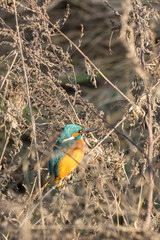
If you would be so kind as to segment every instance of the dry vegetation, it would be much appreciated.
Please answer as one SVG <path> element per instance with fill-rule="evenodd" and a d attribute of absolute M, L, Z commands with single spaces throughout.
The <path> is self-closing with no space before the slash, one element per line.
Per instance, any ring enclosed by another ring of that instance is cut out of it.
<path fill-rule="evenodd" d="M 105 31 L 105 27 L 99 29 L 98 34 L 94 28 L 86 39 L 82 23 L 78 21 L 79 27 L 78 34 L 72 38 L 67 33 L 65 26 L 69 20 L 71 8 L 61 1 L 41 0 L 5 1 L 1 3 L 1 12 L 10 16 L 13 22 L 7 22 L 2 13 L 0 20 L 1 75 L 0 82 L 0 214 L 0 239 L 95 239 L 160 239 L 160 124 L 160 68 L 159 61 L 160 47 L 156 31 L 159 20 L 158 12 L 154 6 L 158 4 L 157 0 L 146 4 L 141 0 L 124 0 L 117 11 L 109 2 L 97 1 L 82 1 L 79 6 L 77 1 L 71 3 L 76 14 L 84 9 L 93 13 L 92 24 L 101 17 L 105 20 L 108 13 L 111 21 L 109 46 L 111 59 L 117 44 L 123 44 L 123 54 L 126 58 L 118 66 L 127 64 L 128 71 L 121 84 L 111 81 L 109 77 L 101 71 L 107 59 L 99 59 L 103 52 L 102 46 L 108 43 L 96 44 L 93 40 Z M 97 133 L 90 134 L 85 137 L 86 146 L 86 154 L 82 163 L 73 174 L 65 179 L 61 190 L 57 190 L 52 181 L 43 192 L 39 189 L 47 182 L 48 176 L 47 163 L 53 148 L 54 142 L 60 135 L 61 128 L 68 123 L 74 123 L 87 127 L 95 127 L 99 129 Z M 98 86 L 95 95 L 90 94 L 86 101 L 86 92 L 94 91 L 92 86 L 86 90 L 86 86 L 77 84 L 77 71 L 87 71 L 93 86 Z M 99 52 L 99 58 L 93 64 L 91 56 L 87 57 L 81 48 L 82 43 L 88 44 L 90 38 L 89 46 L 94 57 L 94 50 Z M 47 15 L 54 9 L 54 16 L 63 15 L 56 11 L 57 4 L 65 4 L 63 18 L 51 18 Z M 107 110 L 101 111 L 95 107 L 91 101 L 96 96 L 93 102 L 100 106 L 106 103 L 112 105 L 111 112 Z M 34 194 L 40 190 L 40 194 L 33 200 Z M 74 28 L 76 21 L 72 21 L 69 26 Z M 115 99 L 109 93 L 114 92 Z M 105 94 L 109 96 L 109 100 L 105 99 Z M 105 116 L 104 112 L 108 114 L 112 117 Z M 119 60 L 119 55 L 114 57 Z"/>

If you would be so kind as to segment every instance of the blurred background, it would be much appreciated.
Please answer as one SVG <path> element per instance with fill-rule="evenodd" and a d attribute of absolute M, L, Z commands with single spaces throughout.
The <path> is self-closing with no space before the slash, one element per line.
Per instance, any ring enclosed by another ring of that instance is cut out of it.
<path fill-rule="evenodd" d="M 121 17 L 124 1 L 122 0 L 103 1 L 99 0 L 84 0 L 80 1 L 76 0 L 71 1 L 53 0 L 48 6 L 48 13 L 52 23 L 57 23 L 61 29 L 72 41 L 78 45 L 81 42 L 80 48 L 107 77 L 111 81 L 130 97 L 132 97 L 130 91 L 132 82 L 135 76 L 132 63 L 126 56 L 127 52 L 121 41 L 120 31 L 121 25 Z M 106 117 L 110 122 L 115 124 L 122 116 L 125 111 L 123 107 L 125 104 L 123 97 L 119 94 L 107 83 L 98 75 L 96 77 L 96 84 L 93 78 L 87 75 L 84 58 L 73 48 L 68 51 L 71 53 L 72 60 L 75 70 L 77 83 L 81 84 L 82 95 L 91 102 L 94 103 L 95 107 L 104 111 Z M 13 15 L 7 13 L 1 7 L 0 12 L 0 17 L 11 27 L 15 30 L 15 19 Z M 54 43 L 60 45 L 65 50 L 69 49 L 70 47 L 69 43 L 61 36 L 57 32 L 57 36 L 54 39 Z M 150 8 L 150 3 L 158 12 L 160 8 L 159 1 L 144 1 L 142 2 Z M 159 42 L 160 34 L 159 22 L 154 22 L 154 28 L 156 35 L 156 41 Z M 10 49 L 8 45 L 4 44 L 0 46 L 0 55 L 7 53 Z M 1 5 L 6 5 L 7 3 L 10 7 L 13 3 L 13 0 L 2 0 Z M 22 16 L 24 13 L 24 9 L 19 6 L 19 11 Z M 4 64 L 0 64 L 0 70 L 2 74 L 4 70 Z M 64 83 L 68 82 L 62 74 L 61 78 Z M 65 86 L 68 92 L 73 92 L 70 87 Z M 38 1 L 39 6 L 43 5 L 44 1 Z M 28 4 L 24 1 L 20 1 L 25 5 Z M 64 16 L 66 17 L 65 24 L 64 23 Z M 31 37 L 28 32 L 28 38 L 32 38 Z"/>

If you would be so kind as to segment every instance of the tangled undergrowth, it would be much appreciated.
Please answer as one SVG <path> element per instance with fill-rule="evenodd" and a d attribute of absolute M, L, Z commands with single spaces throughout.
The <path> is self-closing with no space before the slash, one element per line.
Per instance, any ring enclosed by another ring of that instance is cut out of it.
<path fill-rule="evenodd" d="M 160 221 L 160 181 L 159 177 L 160 157 L 160 128 L 159 124 L 160 118 L 160 87 L 159 42 L 154 30 L 159 18 L 158 12 L 150 4 L 146 5 L 140 0 L 124 0 L 120 12 L 115 11 L 107 1 L 103 4 L 112 10 L 119 20 L 113 27 L 112 31 L 119 31 L 119 41 L 122 41 L 127 52 L 127 58 L 132 62 L 134 75 L 133 79 L 130 79 L 130 91 L 124 93 L 111 81 L 100 70 L 80 49 L 85 37 L 82 25 L 78 44 L 73 43 L 63 32 L 63 27 L 68 20 L 70 12 L 69 6 L 67 6 L 64 18 L 52 23 L 49 19 L 47 9 L 52 0 L 34 1 L 27 0 L 21 1 L 1 1 L 1 9 L 12 17 L 14 22 L 12 28 L 1 16 L 0 20 L 1 52 L 0 60 L 5 70 L 1 73 L 0 86 L 0 167 L 0 200 L 0 229 L 1 239 L 118 239 L 160 239 Z M 62 190 L 57 190 L 52 181 L 42 192 L 40 188 L 47 182 L 48 176 L 47 163 L 53 151 L 54 142 L 59 138 L 62 127 L 70 123 L 78 124 L 86 128 L 91 127 L 98 128 L 97 132 L 85 136 L 86 152 L 83 162 L 72 175 L 64 179 Z M 96 109 L 92 103 L 83 98 L 81 86 L 77 84 L 76 74 L 72 58 L 73 54 L 79 54 L 84 57 L 84 65 L 93 85 L 97 86 L 97 76 L 103 78 L 105 82 L 110 84 L 115 92 L 123 97 L 125 101 L 125 106 L 120 117 L 120 121 L 114 126 L 108 122 L 103 112 Z M 69 42 L 65 47 L 58 44 L 58 38 L 64 38 Z M 33 200 L 34 194 L 40 190 L 39 195 Z"/>

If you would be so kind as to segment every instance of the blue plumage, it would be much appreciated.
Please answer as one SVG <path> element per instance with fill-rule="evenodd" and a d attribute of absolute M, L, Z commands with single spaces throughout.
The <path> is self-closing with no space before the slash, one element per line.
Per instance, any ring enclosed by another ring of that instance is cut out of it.
<path fill-rule="evenodd" d="M 62 135 L 60 139 L 59 138 L 59 142 L 62 142 L 62 140 L 66 139 L 71 137 L 73 133 L 79 133 L 77 132 L 83 129 L 81 126 L 73 124 L 68 124 L 70 125 L 66 125 L 63 130 L 62 133 Z M 81 135 L 78 136 L 81 137 Z"/>
<path fill-rule="evenodd" d="M 58 171 L 58 165 L 63 156 L 65 152 L 67 152 L 68 147 L 70 147 L 74 145 L 76 140 L 80 139 L 81 137 L 81 135 L 77 136 L 74 140 L 70 140 L 70 141 L 63 142 L 64 140 L 69 138 L 73 136 L 72 135 L 73 133 L 77 133 L 84 128 L 81 127 L 81 126 L 73 124 L 68 124 L 70 125 L 66 125 L 62 131 L 62 133 L 60 138 L 57 142 L 56 140 L 55 146 L 56 145 L 59 147 L 54 146 L 53 151 L 54 151 L 54 155 L 53 158 L 50 159 L 48 163 L 48 169 L 51 176 L 53 173 L 53 171 L 56 179 L 59 176 Z M 62 150 L 62 151 L 60 150 L 61 148 Z"/>

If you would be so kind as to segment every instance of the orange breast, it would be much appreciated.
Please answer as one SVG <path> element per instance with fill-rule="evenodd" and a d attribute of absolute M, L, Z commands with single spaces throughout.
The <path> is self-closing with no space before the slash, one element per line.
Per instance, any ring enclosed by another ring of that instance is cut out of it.
<path fill-rule="evenodd" d="M 69 174 L 75 169 L 78 164 L 82 159 L 84 155 L 84 143 L 82 139 L 80 139 L 76 141 L 74 146 L 69 148 L 67 151 L 67 154 L 65 154 L 59 163 L 58 170 L 59 176 L 56 180 L 56 183 L 61 179 L 65 177 Z"/>

